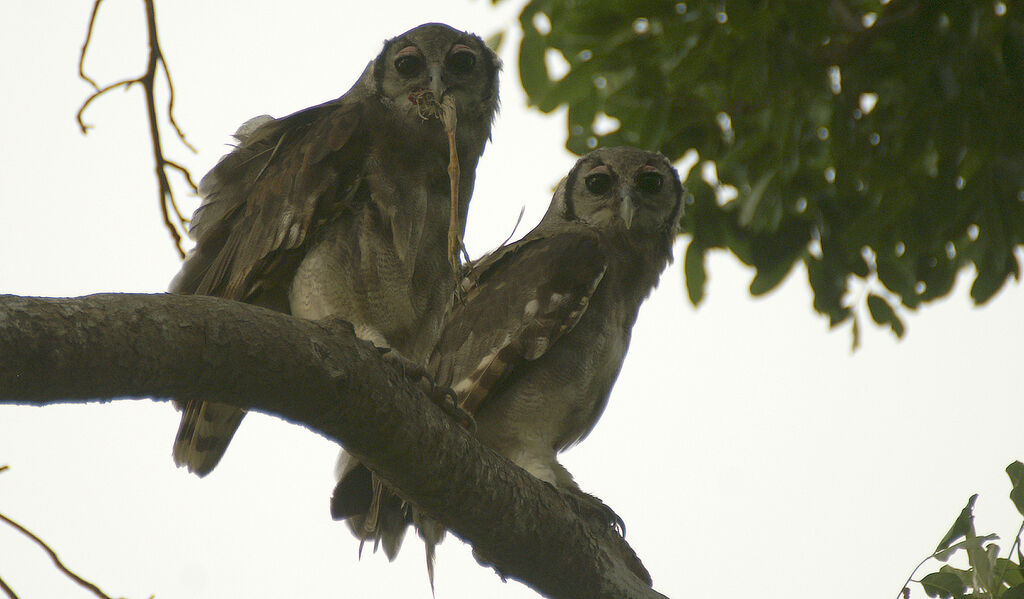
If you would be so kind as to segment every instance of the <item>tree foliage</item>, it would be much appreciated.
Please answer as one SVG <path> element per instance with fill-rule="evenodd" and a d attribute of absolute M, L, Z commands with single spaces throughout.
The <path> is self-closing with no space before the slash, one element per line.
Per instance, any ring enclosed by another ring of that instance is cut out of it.
<path fill-rule="evenodd" d="M 973 264 L 977 274 L 969 292 L 976 303 L 986 303 L 1020 267 L 1014 251 L 1024 234 L 1024 4 L 962 0 L 833 0 L 829 2 L 682 2 L 618 0 L 531 0 L 521 13 L 520 78 L 532 104 L 546 113 L 568 106 L 568 149 L 579 154 L 599 146 L 627 144 L 661 151 L 674 161 L 692 149 L 717 167 L 717 179 L 693 168 L 686 184 L 694 196 L 684 217 L 684 229 L 692 236 L 684 261 L 691 302 L 700 303 L 706 282 L 705 255 L 710 248 L 726 248 L 757 271 L 749 290 L 758 296 L 775 288 L 800 260 L 805 264 L 817 309 L 835 325 L 857 318 L 857 303 L 865 300 L 872 319 L 901 336 L 904 328 L 894 303 L 910 309 L 949 293 L 961 268 Z"/>
<path fill-rule="evenodd" d="M 1020 537 L 1024 530 L 1024 523 L 1019 529 L 1009 550 L 1007 558 L 999 557 L 1000 549 L 994 541 L 1000 538 L 994 534 L 980 536 L 976 534 L 974 519 L 974 505 L 979 495 L 973 495 L 931 555 L 919 565 L 918 569 L 932 558 L 945 562 L 959 554 L 966 555 L 969 568 L 961 569 L 948 564 L 916 581 L 921 584 L 927 596 L 948 599 L 982 598 L 987 599 L 1024 599 L 1024 554 L 1021 550 Z M 1012 487 L 1010 497 L 1019 513 L 1024 515 L 1024 464 L 1016 460 L 1006 468 Z M 909 594 L 905 585 L 904 596 Z M 916 570 L 907 581 L 913 579 Z"/>

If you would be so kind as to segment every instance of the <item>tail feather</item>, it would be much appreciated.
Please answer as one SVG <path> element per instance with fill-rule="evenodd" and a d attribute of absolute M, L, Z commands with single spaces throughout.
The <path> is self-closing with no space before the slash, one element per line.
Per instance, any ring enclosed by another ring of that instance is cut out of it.
<path fill-rule="evenodd" d="M 374 552 L 380 547 L 391 562 L 395 559 L 403 541 L 408 527 L 412 520 L 409 507 L 389 488 L 385 482 L 370 471 L 363 465 L 346 454 L 342 458 L 339 469 L 340 477 L 331 499 L 331 515 L 336 520 L 345 520 L 352 532 L 360 541 L 360 554 L 364 542 L 373 540 Z"/>
<path fill-rule="evenodd" d="M 173 448 L 173 455 L 176 465 L 187 467 L 189 471 L 203 477 L 213 470 L 223 456 L 233 436 L 244 416 L 246 411 L 230 406 L 200 401 L 189 401 L 185 405 Z"/>

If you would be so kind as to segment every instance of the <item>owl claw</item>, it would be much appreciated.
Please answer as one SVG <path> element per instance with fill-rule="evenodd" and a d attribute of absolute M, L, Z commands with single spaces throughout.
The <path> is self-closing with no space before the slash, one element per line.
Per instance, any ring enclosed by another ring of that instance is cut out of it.
<path fill-rule="evenodd" d="M 600 518 L 616 531 L 620 537 L 625 537 L 626 529 L 624 521 L 613 510 L 597 497 L 584 492 L 578 489 L 565 489 L 573 497 L 579 500 L 580 508 L 581 512 L 593 514 Z"/>
<path fill-rule="evenodd" d="M 471 432 L 475 432 L 476 428 L 475 421 L 469 413 L 459 407 L 457 394 L 448 386 L 438 385 L 428 371 L 421 365 L 407 358 L 398 351 L 388 347 L 376 347 L 383 359 L 405 376 L 417 382 L 422 381 L 426 383 L 426 394 L 432 401 L 459 424 Z"/>

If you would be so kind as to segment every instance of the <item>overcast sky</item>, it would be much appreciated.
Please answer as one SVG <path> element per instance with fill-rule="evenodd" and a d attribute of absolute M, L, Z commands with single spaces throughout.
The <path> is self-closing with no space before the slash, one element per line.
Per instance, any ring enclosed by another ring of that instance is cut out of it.
<path fill-rule="evenodd" d="M 829 332 L 826 320 L 813 313 L 804 270 L 796 269 L 777 292 L 755 301 L 745 291 L 753 274 L 725 253 L 711 254 L 706 302 L 696 310 L 683 299 L 682 240 L 659 288 L 642 308 L 629 356 L 602 420 L 588 440 L 562 457 L 582 488 L 604 499 L 626 521 L 629 541 L 651 572 L 656 589 L 672 597 L 895 597 L 911 568 L 934 548 L 972 493 L 980 492 L 978 532 L 1000 532 L 1007 548 L 1021 520 L 1007 498 L 1006 464 L 1024 456 L 1021 428 L 1021 288 L 1013 285 L 980 310 L 967 300 L 968 272 L 950 298 L 907 317 L 908 339 L 897 343 L 888 332 L 865 325 L 861 350 L 851 355 L 849 328 Z M 167 599 L 245 597 L 430 597 L 420 543 L 409 537 L 396 563 L 367 552 L 357 561 L 357 541 L 327 513 L 337 447 L 310 432 L 265 416 L 248 416 L 218 470 L 202 481 L 173 466 L 170 449 L 179 417 L 169 404 L 138 401 L 80 407 L 0 408 L 0 490 L 0 511 L 47 539 L 73 570 L 114 596 Z M 85 116 L 96 128 L 83 138 L 73 116 L 90 89 L 75 76 L 91 0 L 52 4 L 7 0 L 0 4 L 0 80 L 5 91 L 0 96 L 0 293 L 71 296 L 107 291 L 163 291 L 180 264 L 160 221 L 140 89 L 117 91 L 97 101 Z M 283 115 L 343 94 L 386 39 L 423 22 L 441 21 L 485 36 L 515 24 L 517 2 L 375 2 L 354 10 L 348 2 L 209 2 L 178 0 L 159 4 L 158 20 L 177 91 L 177 118 L 200 153 L 192 155 L 163 130 L 169 156 L 202 174 L 223 154 L 237 125 L 257 114 Z M 517 78 L 515 34 L 504 41 L 501 115 L 478 171 L 466 242 L 474 256 L 505 240 L 525 205 L 523 232 L 540 220 L 554 185 L 575 161 L 563 148 L 564 113 L 549 117 L 527 108 Z M 110 0 L 103 4 L 87 69 L 101 83 L 136 76 L 145 64 L 144 21 L 140 1 Z M 23 598 L 89 597 L 63 580 L 40 551 L 11 529 L 0 525 L 0 575 Z M 467 546 L 450 537 L 438 551 L 437 597 L 532 597 L 534 592 L 475 564 Z M 187 212 L 197 204 L 177 186 Z"/>

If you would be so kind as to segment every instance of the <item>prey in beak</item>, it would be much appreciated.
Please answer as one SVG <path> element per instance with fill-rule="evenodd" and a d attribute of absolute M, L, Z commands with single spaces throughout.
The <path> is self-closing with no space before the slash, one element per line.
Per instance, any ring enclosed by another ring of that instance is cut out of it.
<path fill-rule="evenodd" d="M 451 193 L 449 229 L 448 234 L 448 259 L 453 273 L 458 276 L 460 265 L 459 255 L 462 247 L 459 218 L 459 191 L 460 171 L 456 139 L 457 115 L 454 98 L 443 95 L 446 90 L 439 73 L 431 73 L 430 88 L 419 88 L 410 94 L 409 99 L 417 108 L 422 119 L 439 118 L 446 133 L 449 149 L 449 162 L 448 171 Z"/>

